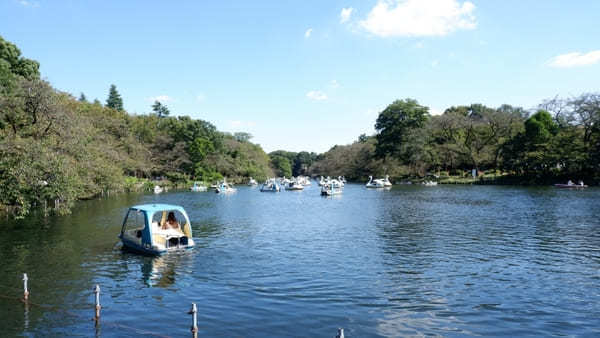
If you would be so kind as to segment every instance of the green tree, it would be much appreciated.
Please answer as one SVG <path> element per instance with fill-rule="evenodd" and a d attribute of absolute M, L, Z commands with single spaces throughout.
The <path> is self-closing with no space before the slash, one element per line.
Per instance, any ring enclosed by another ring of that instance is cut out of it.
<path fill-rule="evenodd" d="M 271 162 L 273 167 L 275 171 L 278 176 L 282 176 L 291 177 L 292 175 L 292 169 L 291 162 L 288 158 L 281 156 L 275 156 L 271 158 Z"/>
<path fill-rule="evenodd" d="M 558 131 L 558 125 L 554 121 L 550 113 L 544 110 L 540 110 L 525 121 L 525 133 L 527 140 L 528 145 L 533 146 L 544 144 L 548 143 L 552 136 L 556 135 Z"/>
<path fill-rule="evenodd" d="M 561 160 L 556 147 L 557 142 L 565 144 L 565 139 L 554 139 L 559 130 L 558 124 L 554 121 L 550 113 L 544 110 L 539 110 L 525 121 L 524 126 L 524 130 L 515 136 L 511 141 L 506 143 L 505 148 L 505 168 L 513 170 L 518 174 L 523 174 L 527 176 L 548 177 L 553 168 L 560 167 Z"/>
<path fill-rule="evenodd" d="M 423 127 L 429 116 L 429 111 L 428 107 L 419 105 L 417 101 L 413 99 L 406 99 L 404 100 L 396 100 L 385 108 L 379 115 L 376 121 L 375 128 L 377 132 L 376 138 L 377 140 L 376 153 L 378 157 L 383 158 L 387 156 L 395 156 L 404 159 L 407 155 L 403 147 L 411 130 Z"/>
<path fill-rule="evenodd" d="M 239 142 L 249 142 L 252 137 L 253 137 L 250 133 L 244 132 L 235 132 L 233 135 L 234 138 Z"/>
<path fill-rule="evenodd" d="M 215 150 L 213 144 L 207 139 L 202 137 L 198 137 L 188 146 L 188 152 L 190 156 L 190 160 L 195 164 L 203 161 L 208 155 Z"/>
<path fill-rule="evenodd" d="M 84 93 L 82 91 L 78 100 L 80 102 L 88 102 L 86 97 Z"/>
<path fill-rule="evenodd" d="M 112 84 L 109 90 L 109 94 L 106 103 L 106 107 L 111 108 L 118 111 L 122 111 L 124 110 L 123 105 L 123 101 L 114 84 Z"/>
<path fill-rule="evenodd" d="M 152 107 L 153 112 L 160 118 L 166 117 L 169 116 L 170 112 L 166 105 L 164 105 L 160 102 L 159 101 L 155 101 Z"/>
<path fill-rule="evenodd" d="M 24 77 L 28 79 L 32 79 L 39 78 L 40 75 L 39 70 L 39 62 L 22 57 L 21 56 L 21 52 L 17 46 L 5 40 L 0 35 L 0 69 L 4 68 L 8 68 L 12 74 Z"/>
<path fill-rule="evenodd" d="M 316 153 L 311 153 L 304 151 L 300 151 L 295 157 L 293 163 L 292 174 L 293 176 L 306 175 L 310 167 L 316 159 Z"/>

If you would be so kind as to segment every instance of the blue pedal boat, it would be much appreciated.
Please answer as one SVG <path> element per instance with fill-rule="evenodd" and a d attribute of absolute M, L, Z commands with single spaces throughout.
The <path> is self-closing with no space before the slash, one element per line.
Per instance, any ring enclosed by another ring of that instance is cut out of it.
<path fill-rule="evenodd" d="M 194 244 L 192 237 L 192 230 L 189 218 L 183 207 L 175 205 L 163 204 L 145 204 L 130 207 L 124 219 L 122 229 L 119 236 L 125 248 L 139 253 L 151 255 L 159 255 L 170 251 L 193 248 Z"/>

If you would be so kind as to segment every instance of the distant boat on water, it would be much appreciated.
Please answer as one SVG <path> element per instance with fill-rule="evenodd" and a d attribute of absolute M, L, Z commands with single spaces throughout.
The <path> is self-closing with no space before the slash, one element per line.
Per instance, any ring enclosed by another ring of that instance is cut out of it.
<path fill-rule="evenodd" d="M 554 187 L 558 188 L 575 189 L 581 189 L 589 187 L 582 182 L 584 181 L 579 181 L 579 183 L 577 184 L 573 183 L 570 179 L 567 183 L 568 184 L 554 184 Z"/>
<path fill-rule="evenodd" d="M 343 190 L 342 191 L 341 187 L 337 186 L 333 183 L 328 183 L 330 184 L 323 185 L 321 189 L 321 195 L 324 196 L 330 196 L 337 195 L 341 194 Z"/>
<path fill-rule="evenodd" d="M 263 192 L 279 192 L 281 188 L 279 184 L 276 179 L 269 179 L 261 186 L 260 191 Z"/>
<path fill-rule="evenodd" d="M 303 185 L 296 181 L 292 181 L 285 186 L 285 190 L 297 191 L 302 190 L 304 189 L 304 185 Z"/>
<path fill-rule="evenodd" d="M 374 181 L 372 176 L 369 176 L 369 180 L 366 184 L 365 187 L 368 188 L 384 188 L 385 186 L 385 184 L 383 180 L 379 179 L 375 179 Z"/>
<path fill-rule="evenodd" d="M 159 194 L 163 192 L 164 190 L 163 188 L 157 185 L 155 185 L 155 187 L 153 189 L 154 194 Z"/>
<path fill-rule="evenodd" d="M 201 184 L 198 184 L 198 182 L 194 182 L 194 185 L 189 189 L 193 192 L 203 192 L 207 191 L 207 187 Z"/>
<path fill-rule="evenodd" d="M 229 183 L 228 184 L 224 178 L 223 182 L 216 187 L 215 190 L 216 193 L 232 193 L 237 191 L 236 189 L 232 187 Z"/>

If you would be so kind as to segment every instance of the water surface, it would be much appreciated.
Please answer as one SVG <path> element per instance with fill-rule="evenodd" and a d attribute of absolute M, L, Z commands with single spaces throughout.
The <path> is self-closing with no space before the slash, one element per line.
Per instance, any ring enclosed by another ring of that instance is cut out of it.
<path fill-rule="evenodd" d="M 300 192 L 261 193 L 255 188 L 240 187 L 236 194 L 177 192 L 158 195 L 123 195 L 79 203 L 72 215 L 60 217 L 34 217 L 18 222 L 4 220 L 0 225 L 0 297 L 0 323 L 1 335 L 48 336 L 137 336 L 142 335 L 189 336 L 191 302 L 197 302 L 200 336 L 256 337 L 308 336 L 313 337 L 334 337 L 338 327 L 343 327 L 347 337 L 388 337 L 422 335 L 457 336 L 473 335 L 498 336 L 600 335 L 600 190 L 595 188 L 579 191 L 538 188 L 479 186 L 398 186 L 388 191 L 366 189 L 361 185 L 348 185 L 341 196 L 323 198 L 315 186 Z M 196 246 L 193 250 L 151 258 L 121 251 L 117 238 L 125 212 L 130 205 L 156 202 L 184 205 L 191 219 Z M 102 319 L 99 328 L 93 326 L 93 285 L 101 285 Z M 22 272 L 29 273 L 32 305 L 26 307 L 11 297 L 21 296 Z"/>

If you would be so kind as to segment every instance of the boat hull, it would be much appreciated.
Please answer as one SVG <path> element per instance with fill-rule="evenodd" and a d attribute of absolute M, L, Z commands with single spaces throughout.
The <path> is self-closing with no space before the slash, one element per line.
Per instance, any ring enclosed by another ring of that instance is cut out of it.
<path fill-rule="evenodd" d="M 566 184 L 556 184 L 553 186 L 557 188 L 568 189 L 581 189 L 589 187 L 586 185 L 580 185 L 570 184 L 572 185 Z"/>
<path fill-rule="evenodd" d="M 151 256 L 156 256 L 164 254 L 169 252 L 176 251 L 180 251 L 189 249 L 193 248 L 193 245 L 182 246 L 180 247 L 175 247 L 167 249 L 158 250 L 151 247 L 145 247 L 141 245 L 126 238 L 120 238 L 123 245 L 123 249 L 140 254 Z"/>

